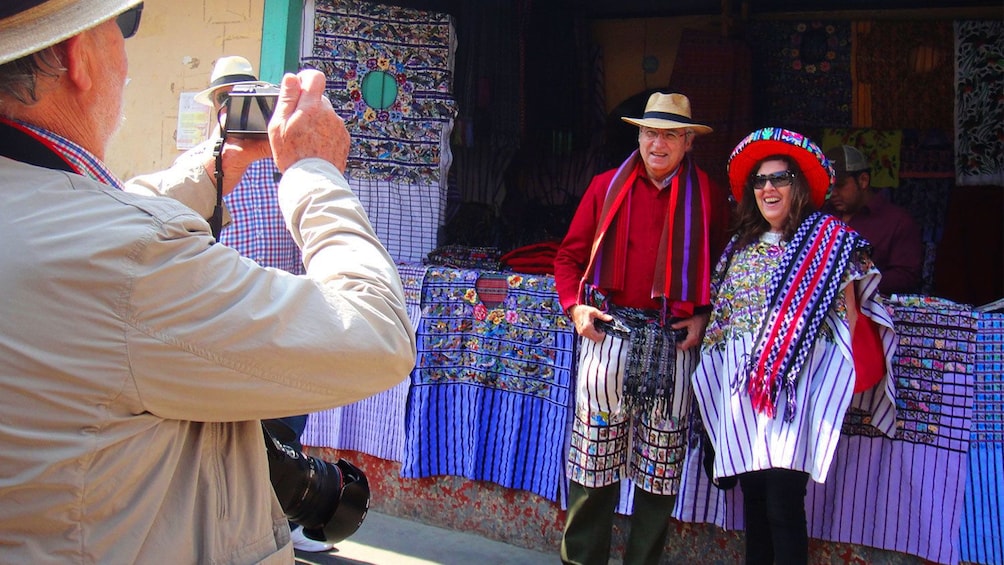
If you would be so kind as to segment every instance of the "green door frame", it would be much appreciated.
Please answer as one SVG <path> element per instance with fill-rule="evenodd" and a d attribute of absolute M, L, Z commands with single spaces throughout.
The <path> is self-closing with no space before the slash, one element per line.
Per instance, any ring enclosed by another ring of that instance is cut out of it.
<path fill-rule="evenodd" d="M 304 0 L 264 0 L 262 36 L 260 60 L 260 80 L 278 83 L 284 73 L 298 70 Z"/>

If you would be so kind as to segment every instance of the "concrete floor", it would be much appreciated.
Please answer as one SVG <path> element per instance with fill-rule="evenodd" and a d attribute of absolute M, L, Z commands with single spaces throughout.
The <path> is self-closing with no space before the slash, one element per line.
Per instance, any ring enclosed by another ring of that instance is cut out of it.
<path fill-rule="evenodd" d="M 552 554 L 530 550 L 492 540 L 473 534 L 445 529 L 370 511 L 359 530 L 328 553 L 314 553 L 296 552 L 296 563 L 302 565 L 489 565 L 553 565 L 560 562 L 556 549 Z"/>

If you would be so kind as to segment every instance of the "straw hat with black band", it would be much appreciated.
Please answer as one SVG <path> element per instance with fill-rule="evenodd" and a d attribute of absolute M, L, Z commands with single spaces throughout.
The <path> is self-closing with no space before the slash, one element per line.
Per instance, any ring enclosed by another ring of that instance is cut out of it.
<path fill-rule="evenodd" d="M 647 102 L 644 113 L 640 118 L 620 117 L 624 121 L 642 127 L 647 127 L 655 129 L 674 129 L 683 128 L 692 129 L 696 135 L 713 132 L 712 128 L 706 125 L 697 123 L 691 118 L 691 107 L 689 99 L 684 94 L 672 93 L 664 93 L 656 92 L 651 95 Z"/>
<path fill-rule="evenodd" d="M 196 102 L 212 107 L 217 103 L 214 99 L 216 92 L 222 89 L 239 85 L 266 85 L 267 83 L 258 80 L 254 73 L 252 65 L 246 58 L 239 56 L 225 56 L 217 60 L 210 78 L 210 85 L 205 89 L 194 96 Z"/>
<path fill-rule="evenodd" d="M 142 0 L 3 0 L 0 4 L 0 65 L 37 52 L 83 32 L 142 4 Z"/>

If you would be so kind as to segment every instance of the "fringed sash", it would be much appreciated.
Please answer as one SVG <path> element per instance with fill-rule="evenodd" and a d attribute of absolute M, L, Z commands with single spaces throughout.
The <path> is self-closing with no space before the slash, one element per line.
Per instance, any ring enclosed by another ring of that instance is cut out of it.
<path fill-rule="evenodd" d="M 867 241 L 834 217 L 817 211 L 801 224 L 786 249 L 767 289 L 768 308 L 754 347 L 754 353 L 744 371 L 746 388 L 756 411 L 775 417 L 780 390 L 786 391 L 785 421 L 793 421 L 796 404 L 796 384 L 797 377 L 815 342 L 818 330 L 837 296 L 844 274 L 852 253 L 868 246 Z"/>
<path fill-rule="evenodd" d="M 701 305 L 710 304 L 710 244 L 708 228 L 710 217 L 710 183 L 707 175 L 692 164 L 689 153 L 672 182 L 666 220 L 661 238 L 653 281 L 652 297 Z M 631 189 L 639 173 L 641 160 L 636 149 L 618 169 L 610 181 L 595 235 L 589 263 L 580 282 L 580 299 L 588 282 L 605 289 L 623 289 L 627 270 L 626 257 L 630 219 L 629 214 L 630 206 L 623 206 L 624 202 L 630 200 Z M 606 237 L 612 227 L 612 237 Z"/>
<path fill-rule="evenodd" d="M 624 373 L 623 390 L 625 405 L 628 409 L 640 407 L 646 411 L 656 410 L 667 417 L 674 402 L 677 343 L 680 333 L 687 331 L 672 329 L 670 323 L 664 323 L 660 312 L 656 311 L 610 306 L 608 313 L 615 317 L 612 322 L 595 321 L 597 327 L 628 342 L 628 354 Z"/>

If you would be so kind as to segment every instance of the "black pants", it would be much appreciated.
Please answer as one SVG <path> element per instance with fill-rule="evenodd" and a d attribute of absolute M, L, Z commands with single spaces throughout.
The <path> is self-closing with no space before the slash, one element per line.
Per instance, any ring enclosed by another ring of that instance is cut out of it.
<path fill-rule="evenodd" d="M 808 561 L 808 545 L 807 524 L 804 504 L 809 474 L 780 468 L 741 474 L 738 479 L 744 495 L 744 519 L 746 531 L 746 565 L 806 565 Z"/>

